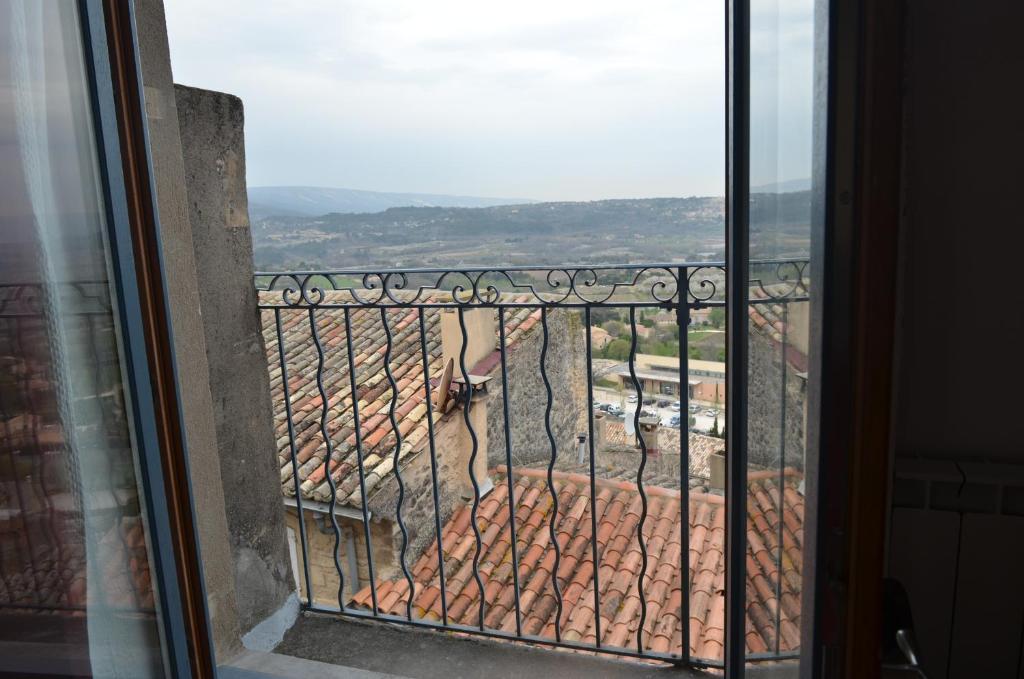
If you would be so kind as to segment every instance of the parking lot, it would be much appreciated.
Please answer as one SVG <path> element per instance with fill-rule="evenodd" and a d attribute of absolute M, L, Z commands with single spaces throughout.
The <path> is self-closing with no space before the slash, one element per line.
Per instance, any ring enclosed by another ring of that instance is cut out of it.
<path fill-rule="evenodd" d="M 627 415 L 631 416 L 638 404 L 628 402 L 627 393 L 620 393 L 613 390 L 594 388 L 594 399 L 596 403 L 609 403 L 617 405 L 622 408 Z M 701 406 L 698 413 L 693 414 L 696 421 L 694 430 L 700 432 L 707 432 L 712 429 L 715 415 L 707 415 L 706 411 L 717 409 L 719 428 L 724 428 L 724 408 L 706 404 L 698 404 Z M 660 407 L 655 404 L 644 406 L 645 408 L 656 412 L 661 420 L 663 425 L 668 426 L 670 418 L 677 413 L 681 415 L 681 421 L 686 422 L 682 415 L 670 407 Z M 667 396 L 659 396 L 658 400 L 664 399 L 670 402 L 676 401 L 675 397 Z"/>

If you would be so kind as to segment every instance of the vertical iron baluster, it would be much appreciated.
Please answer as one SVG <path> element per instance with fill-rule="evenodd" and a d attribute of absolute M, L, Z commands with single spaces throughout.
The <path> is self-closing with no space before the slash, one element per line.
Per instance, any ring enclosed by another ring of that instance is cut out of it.
<path fill-rule="evenodd" d="M 460 306 L 457 311 L 460 326 L 462 343 L 459 358 L 460 369 L 463 379 L 463 417 L 471 438 L 472 446 L 469 462 L 469 474 L 474 493 L 474 497 L 471 513 L 471 519 L 475 540 L 475 551 L 473 561 L 473 575 L 479 591 L 479 629 L 484 630 L 484 619 L 485 607 L 484 596 L 485 592 L 483 582 L 479 572 L 479 564 L 482 548 L 482 536 L 479 530 L 477 516 L 481 498 L 479 484 L 474 469 L 479 446 L 477 436 L 470 419 L 470 411 L 472 396 L 472 388 L 465 360 L 468 342 L 468 337 L 464 314 L 464 309 Z"/>
<path fill-rule="evenodd" d="M 341 567 L 339 554 L 340 550 L 341 535 L 335 512 L 335 508 L 337 500 L 337 491 L 330 465 L 333 452 L 333 445 L 327 428 L 328 400 L 326 391 L 323 382 L 323 372 L 325 360 L 324 353 L 319 337 L 314 308 L 309 308 L 309 319 L 312 337 L 318 356 L 316 379 L 317 386 L 321 401 L 320 430 L 326 446 L 324 462 L 325 475 L 331 492 L 329 510 L 334 537 L 333 560 L 339 576 L 339 584 L 337 596 L 340 610 L 345 611 L 343 592 L 344 588 L 344 575 Z"/>
<path fill-rule="evenodd" d="M 596 512 L 596 484 L 594 428 L 594 407 L 592 361 L 591 312 L 591 307 L 587 306 L 584 311 L 586 350 L 586 363 L 588 406 L 590 501 L 592 536 L 591 542 L 593 566 L 594 604 L 594 615 L 596 646 L 601 648 L 600 603 L 598 537 L 598 524 Z"/>
<path fill-rule="evenodd" d="M 520 588 L 518 570 L 518 550 L 516 540 L 516 528 L 515 524 L 516 508 L 512 462 L 512 446 L 510 424 L 509 396 L 506 349 L 505 310 L 504 307 L 498 306 L 499 346 L 501 365 L 505 445 L 508 494 L 510 537 L 512 556 L 516 632 L 517 636 L 522 636 L 521 619 Z"/>
<path fill-rule="evenodd" d="M 634 412 L 634 427 L 641 449 L 641 460 L 638 468 L 636 485 L 641 499 L 641 516 L 637 528 L 637 537 L 642 559 L 641 569 L 637 578 L 637 588 L 641 606 L 641 615 L 637 630 L 637 645 L 639 653 L 643 653 L 642 636 L 647 614 L 647 605 L 644 590 L 644 579 L 648 564 L 648 557 L 643 533 L 648 511 L 648 503 L 646 494 L 643 487 L 643 472 L 645 468 L 647 459 L 647 446 L 640 428 L 639 420 L 643 404 L 642 386 L 636 376 L 635 363 L 637 339 L 636 316 L 636 307 L 630 306 L 631 342 L 629 360 L 629 369 L 637 396 L 637 403 Z"/>
<path fill-rule="evenodd" d="M 32 574 L 35 598 L 38 604 L 42 604 L 42 589 L 39 582 L 39 571 L 36 561 L 36 553 L 32 538 L 34 532 L 29 525 L 30 512 L 21 483 L 21 475 L 15 457 L 15 452 L 12 448 L 9 452 L 9 459 L 21 516 L 25 539 L 28 549 L 28 559 Z M 17 343 L 17 354 L 21 356 L 25 364 L 22 379 L 22 387 L 28 409 L 32 416 L 31 421 L 33 441 L 38 441 L 36 430 L 37 409 L 31 390 L 31 382 L 32 376 L 28 368 L 29 362 L 26 358 L 23 322 L 20 318 L 15 321 L 15 335 Z M 28 425 L 27 421 L 20 435 L 24 436 Z"/>
<path fill-rule="evenodd" d="M 563 609 L 562 596 L 557 576 L 560 564 L 560 549 L 557 541 L 556 526 L 559 507 L 557 494 L 553 482 L 553 472 L 557 454 L 557 448 L 551 425 L 551 414 L 553 406 L 553 393 L 547 373 L 546 362 L 549 340 L 549 332 L 547 318 L 547 307 L 541 307 L 543 338 L 540 360 L 541 373 L 547 396 L 545 412 L 545 427 L 551 450 L 551 454 L 547 472 L 548 489 L 553 501 L 552 511 L 549 523 L 549 535 L 555 555 L 555 561 L 551 575 L 552 585 L 556 601 L 557 608 L 555 622 L 555 640 L 561 642 L 560 625 Z"/>
<path fill-rule="evenodd" d="M 118 508 L 113 523 L 113 528 L 117 534 L 123 555 L 122 561 L 125 575 L 131 574 L 132 551 L 129 546 L 123 527 L 127 512 L 124 505 L 114 487 L 114 482 L 117 477 L 113 454 L 104 455 L 111 497 Z M 83 317 L 88 327 L 88 339 L 89 351 L 93 359 L 93 377 L 95 394 L 102 394 L 104 390 L 101 385 L 103 364 L 100 359 L 97 337 L 96 316 L 86 311 Z M 63 563 L 63 542 L 58 535 L 53 508 L 46 485 L 46 465 L 43 461 L 40 471 L 40 485 L 43 496 L 47 498 L 47 506 L 50 513 L 50 528 L 56 542 L 58 551 L 57 558 L 59 563 Z M 101 403 L 99 405 L 104 437 L 112 438 L 117 427 L 111 423 L 109 409 Z M 133 578 L 129 578 L 131 582 L 132 596 L 136 607 L 140 607 L 141 597 Z M 132 454 L 129 447 L 128 453 Z"/>
<path fill-rule="evenodd" d="M 377 593 L 375 583 L 373 555 L 369 524 L 368 499 L 366 494 L 364 460 L 362 446 L 362 436 L 359 412 L 359 401 L 355 369 L 351 327 L 351 310 L 346 306 L 343 310 L 348 364 L 353 415 L 353 424 L 356 447 L 361 503 L 362 520 L 366 547 L 368 571 L 371 593 L 372 609 L 375 616 L 379 613 Z"/>
<path fill-rule="evenodd" d="M 402 536 L 402 542 L 400 552 L 400 565 L 408 584 L 409 592 L 406 602 L 406 616 L 408 620 L 412 620 L 412 604 L 415 593 L 415 584 L 407 565 L 407 550 L 409 539 L 407 529 L 403 519 L 402 511 L 405 493 L 405 486 L 400 471 L 400 454 L 403 439 L 395 415 L 399 391 L 391 369 L 391 359 L 393 347 L 393 336 L 387 318 L 387 311 L 383 306 L 380 310 L 380 315 L 386 338 L 384 365 L 386 376 L 390 386 L 392 394 L 388 414 L 393 433 L 396 439 L 393 456 L 393 470 L 399 491 L 398 495 L 396 517 Z"/>
<path fill-rule="evenodd" d="M 689 662 L 691 655 L 688 632 L 689 628 L 691 582 L 689 568 L 689 536 L 690 532 L 689 517 L 689 428 L 688 345 L 689 309 L 687 268 L 679 268 L 678 273 L 678 284 L 677 325 L 679 329 L 679 381 L 680 425 L 680 508 L 681 512 L 680 529 L 680 568 L 682 588 L 681 597 L 681 611 L 682 633 L 680 654 Z"/>
<path fill-rule="evenodd" d="M 446 582 L 442 541 L 441 512 L 439 502 L 440 491 L 438 481 L 432 398 L 431 397 L 430 372 L 426 335 L 425 310 L 421 306 L 418 310 L 420 332 L 420 344 L 423 367 L 423 373 L 428 431 L 435 524 L 442 618 L 443 625 L 448 625 Z"/>
<path fill-rule="evenodd" d="M 780 440 L 779 474 L 777 519 L 778 543 L 776 594 L 775 651 L 777 656 L 780 652 L 781 606 L 783 567 L 783 513 L 785 509 L 784 501 L 786 432 L 787 365 L 786 361 L 788 326 L 788 301 L 782 301 L 781 369 Z"/>
<path fill-rule="evenodd" d="M 297 458 L 297 454 L 288 380 L 288 375 L 280 313 L 280 309 L 275 308 L 274 313 L 279 357 L 282 373 L 282 381 L 284 401 L 291 456 L 291 463 L 299 522 L 298 520 L 303 562 L 303 566 L 307 595 L 307 605 L 313 605 L 313 591 L 308 562 L 309 556 L 302 497 Z"/>
<path fill-rule="evenodd" d="M 8 442 L 8 445 L 2 447 L 9 447 L 11 440 L 9 420 L 6 408 L 6 395 L 0 392 L 0 441 Z M 4 590 L 10 600 L 1 603 L 16 604 L 14 597 L 14 588 L 10 581 L 3 563 L 4 559 L 0 559 L 0 584 L 4 584 Z M 6 331 L 0 331 L 0 338 L 8 336 Z M 5 509 L 9 506 L 5 500 L 4 507 Z M 9 501 L 9 496 L 4 499 Z M 0 305 L 0 310 L 2 310 L 2 305 Z M 9 449 L 7 454 L 11 454 Z"/>

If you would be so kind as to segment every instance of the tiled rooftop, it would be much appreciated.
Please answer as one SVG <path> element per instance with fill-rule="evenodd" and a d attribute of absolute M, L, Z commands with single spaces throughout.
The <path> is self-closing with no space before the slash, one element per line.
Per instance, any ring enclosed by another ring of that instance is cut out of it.
<path fill-rule="evenodd" d="M 279 309 L 289 377 L 289 391 L 299 471 L 299 487 L 303 498 L 324 502 L 331 500 L 324 467 L 326 448 L 320 429 L 321 401 L 316 380 L 318 354 L 311 336 L 308 309 Z M 357 376 L 366 488 L 369 495 L 392 470 L 395 439 L 388 415 L 392 394 L 384 369 L 386 339 L 379 309 L 352 308 L 351 316 L 354 363 Z M 315 311 L 319 337 L 324 353 L 323 385 L 328 397 L 327 430 L 334 446 L 330 465 L 337 488 L 337 503 L 361 507 L 347 349 L 342 308 L 321 308 Z M 399 389 L 396 417 L 404 441 L 398 458 L 403 461 L 427 443 L 426 405 L 417 308 L 388 310 L 388 320 L 393 336 L 391 368 Z M 274 312 L 261 311 L 274 411 L 274 423 L 283 495 L 296 496 Z M 506 340 L 511 347 L 539 321 L 540 310 L 515 308 L 506 313 Z M 442 368 L 439 312 L 429 309 L 425 314 L 431 377 L 436 378 Z M 339 301 L 349 293 L 327 292 L 325 302 Z M 260 292 L 278 302 L 281 292 Z M 443 296 L 437 295 L 430 301 L 443 301 Z"/>
<path fill-rule="evenodd" d="M 785 324 L 783 320 L 783 303 L 767 303 L 749 304 L 748 313 L 752 328 L 758 330 L 777 346 L 781 345 Z M 792 336 L 786 348 L 786 359 L 793 369 L 800 372 L 806 372 L 808 368 L 808 357 L 794 345 Z M 768 296 L 764 291 L 758 288 L 751 288 L 751 300 L 765 300 Z M 785 293 L 785 286 L 768 286 L 768 292 L 781 295 Z"/>
<path fill-rule="evenodd" d="M 679 653 L 684 635 L 694 657 L 721 660 L 724 648 L 724 576 L 725 514 L 722 496 L 691 492 L 689 509 L 688 578 L 691 592 L 689 621 L 681 622 L 682 560 L 679 492 L 645 485 L 650 507 L 643 531 L 648 554 L 644 591 L 648 609 L 642 636 L 644 648 L 655 652 Z M 559 509 L 555 528 L 562 557 L 556 574 L 563 600 L 562 616 L 556 622 L 557 610 L 551 579 L 556 557 L 547 532 L 552 504 L 546 481 L 546 470 L 517 468 L 513 472 L 523 634 L 554 637 L 557 622 L 564 640 L 594 643 L 597 637 L 591 545 L 589 477 L 556 471 L 554 477 Z M 786 470 L 786 487 L 779 493 L 778 472 L 751 472 L 749 483 L 747 537 L 747 651 L 753 653 L 775 651 L 776 586 L 781 588 L 780 651 L 798 649 L 804 500 L 796 488 L 798 473 Z M 634 648 L 641 614 L 636 580 L 643 562 L 636 533 L 642 502 L 634 482 L 598 479 L 597 484 L 598 545 L 601 643 L 606 646 Z M 509 522 L 510 506 L 504 467 L 494 469 L 496 488 L 481 501 L 477 517 L 482 540 L 478 569 L 484 584 L 484 626 L 515 632 L 514 595 Z M 471 503 L 457 509 L 446 524 L 442 534 L 449 620 L 460 625 L 479 625 L 479 591 L 472 573 L 476 542 L 470 529 Z M 412 570 L 416 585 L 412 615 L 437 621 L 442 617 L 436 547 L 428 546 Z M 405 579 L 377 583 L 381 611 L 403 616 L 409 593 Z M 353 604 L 367 609 L 372 604 L 368 587 L 354 596 Z"/>

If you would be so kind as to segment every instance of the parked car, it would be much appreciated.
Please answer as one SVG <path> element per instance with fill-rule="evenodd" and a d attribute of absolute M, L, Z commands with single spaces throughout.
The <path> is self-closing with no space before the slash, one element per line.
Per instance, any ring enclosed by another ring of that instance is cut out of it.
<path fill-rule="evenodd" d="M 619 406 L 615 404 L 607 404 L 606 412 L 612 416 L 619 417 L 623 415 L 623 409 Z"/>
<path fill-rule="evenodd" d="M 704 412 L 705 416 L 709 417 L 713 417 L 717 415 L 718 411 L 714 409 L 709 409 Z"/>
<path fill-rule="evenodd" d="M 611 404 L 605 403 L 596 403 L 594 407 L 595 409 L 603 412 L 607 412 Z"/>
<path fill-rule="evenodd" d="M 657 402 L 657 406 L 662 408 L 669 407 L 671 403 L 668 399 L 659 399 Z"/>
<path fill-rule="evenodd" d="M 654 418 L 659 417 L 658 413 L 652 409 L 646 408 L 641 409 L 641 417 Z"/>
<path fill-rule="evenodd" d="M 679 412 L 681 409 L 681 405 L 680 401 L 676 401 L 672 403 L 670 407 L 672 411 Z"/>
<path fill-rule="evenodd" d="M 669 420 L 669 426 L 673 428 L 679 428 L 681 425 L 681 419 L 679 415 L 673 415 Z"/>
<path fill-rule="evenodd" d="M 656 400 L 654 397 L 644 397 L 643 401 L 643 405 L 651 405 L 655 404 Z"/>
<path fill-rule="evenodd" d="M 689 411 L 691 414 L 695 414 L 699 412 L 700 410 L 700 406 L 695 404 L 691 404 L 689 407 Z"/>
<path fill-rule="evenodd" d="M 636 394 L 631 394 L 627 397 L 627 401 L 630 403 L 635 403 L 637 402 L 637 398 Z"/>

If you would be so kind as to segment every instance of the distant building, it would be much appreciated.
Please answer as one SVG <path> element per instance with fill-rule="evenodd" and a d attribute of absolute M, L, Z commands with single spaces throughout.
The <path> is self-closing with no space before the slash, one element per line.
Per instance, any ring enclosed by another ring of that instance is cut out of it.
<path fill-rule="evenodd" d="M 592 348 L 596 351 L 602 349 L 610 343 L 613 339 L 609 332 L 598 326 L 593 326 L 591 329 L 591 336 Z"/>
<path fill-rule="evenodd" d="M 644 394 L 680 396 L 679 358 L 644 354 L 637 354 L 635 362 L 635 371 Z M 688 399 L 711 402 L 718 401 L 724 403 L 725 395 L 725 364 L 720 362 L 705 361 L 690 359 L 688 363 Z M 619 380 L 621 388 L 632 389 L 632 380 L 628 364 L 624 364 L 615 370 L 614 377 Z"/>
<path fill-rule="evenodd" d="M 661 311 L 654 316 L 653 320 L 656 326 L 665 326 L 669 327 L 677 325 L 676 313 L 668 311 Z"/>
<path fill-rule="evenodd" d="M 691 325 L 706 325 L 710 323 L 711 308 L 703 308 L 699 309 L 690 309 L 690 317 Z"/>

